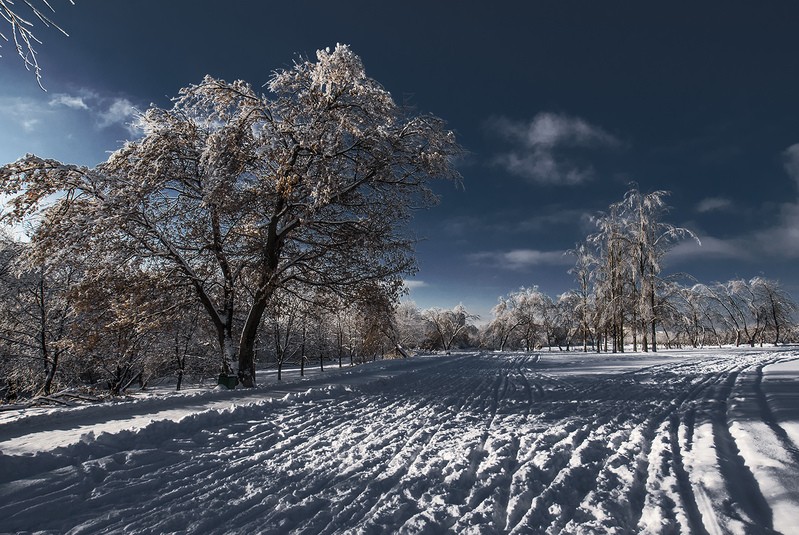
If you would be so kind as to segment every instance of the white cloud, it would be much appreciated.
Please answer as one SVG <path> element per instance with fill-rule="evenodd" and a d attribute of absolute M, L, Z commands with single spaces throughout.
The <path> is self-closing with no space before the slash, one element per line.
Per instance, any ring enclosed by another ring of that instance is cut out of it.
<path fill-rule="evenodd" d="M 755 233 L 752 242 L 767 255 L 785 258 L 799 258 L 799 202 L 783 204 L 780 209 L 780 215 L 778 224 L 771 228 Z"/>
<path fill-rule="evenodd" d="M 783 151 L 783 160 L 785 169 L 789 176 L 794 179 L 799 187 L 799 143 L 790 146 Z"/>
<path fill-rule="evenodd" d="M 456 216 L 445 220 L 442 225 L 443 231 L 450 235 L 458 238 L 471 236 L 476 233 L 487 235 L 494 233 L 504 235 L 514 234 L 549 233 L 556 229 L 561 229 L 565 226 L 582 228 L 587 225 L 593 231 L 593 224 L 590 220 L 590 214 L 583 211 L 558 205 L 554 208 L 542 207 L 531 214 L 527 211 L 512 210 L 474 215 Z"/>
<path fill-rule="evenodd" d="M 514 121 L 504 117 L 496 117 L 488 120 L 488 128 L 495 133 L 509 140 L 514 146 L 510 151 L 496 156 L 492 162 L 506 169 L 510 173 L 541 184 L 558 185 L 574 185 L 593 179 L 594 171 L 591 166 L 575 162 L 572 157 L 563 154 L 563 149 L 584 149 L 617 148 L 623 145 L 618 139 L 600 127 L 591 124 L 581 118 L 546 112 L 540 112 L 529 122 Z"/>
<path fill-rule="evenodd" d="M 756 261 L 766 259 L 777 259 L 788 260 L 799 259 L 799 197 L 791 202 L 786 202 L 780 205 L 776 223 L 767 228 L 747 232 L 735 237 L 723 239 L 700 235 L 701 247 L 690 241 L 681 242 L 668 254 L 671 260 L 711 258 L 724 258 Z M 799 143 L 790 146 L 782 152 L 783 163 L 786 173 L 799 185 Z M 697 204 L 697 211 L 722 210 L 732 208 L 732 202 L 724 198 L 708 198 Z"/>
<path fill-rule="evenodd" d="M 668 260 L 673 261 L 704 259 L 730 259 L 752 261 L 767 259 L 799 259 L 799 202 L 785 203 L 781 206 L 777 223 L 769 228 L 750 232 L 734 237 L 721 239 L 710 236 L 700 236 L 701 246 L 692 240 L 686 240 L 676 245 L 668 254 Z"/>
<path fill-rule="evenodd" d="M 41 123 L 43 118 L 48 115 L 48 110 L 42 108 L 41 103 L 33 98 L 0 96 L 0 124 L 10 125 L 15 124 L 25 132 L 29 133 L 35 130 L 37 125 Z"/>
<path fill-rule="evenodd" d="M 712 197 L 704 199 L 697 204 L 696 211 L 700 213 L 704 213 L 716 211 L 722 211 L 731 209 L 734 205 L 730 199 L 721 197 Z"/>
<path fill-rule="evenodd" d="M 427 282 L 420 280 L 411 280 L 405 279 L 407 280 L 403 280 L 403 284 L 407 289 L 412 290 L 428 286 Z"/>
<path fill-rule="evenodd" d="M 105 128 L 114 125 L 124 125 L 131 133 L 135 133 L 135 127 L 132 122 L 133 118 L 137 115 L 138 111 L 128 99 L 122 98 L 115 98 L 108 106 L 105 111 L 98 114 L 98 123 L 101 128 Z"/>
<path fill-rule="evenodd" d="M 534 147 L 580 146 L 584 147 L 599 146 L 614 146 L 619 144 L 618 140 L 601 128 L 591 125 L 582 119 L 553 113 L 542 112 L 536 115 L 532 122 L 526 125 L 526 130 L 521 137 L 527 146 Z"/>
<path fill-rule="evenodd" d="M 566 256 L 563 251 L 542 251 L 530 249 L 516 249 L 511 251 L 501 252 L 482 252 L 469 255 L 469 259 L 472 263 L 479 264 L 487 264 L 495 267 L 504 268 L 512 270 L 525 270 L 533 267 L 545 265 L 549 266 L 562 265 L 567 265 L 572 263 L 572 259 Z"/>
<path fill-rule="evenodd" d="M 55 94 L 49 101 L 49 106 L 53 108 L 65 107 L 74 110 L 87 112 L 92 118 L 98 129 L 103 129 L 115 126 L 121 126 L 127 129 L 131 135 L 138 135 L 138 129 L 134 119 L 138 114 L 138 110 L 128 98 L 104 96 L 90 89 L 81 89 L 75 94 Z"/>
<path fill-rule="evenodd" d="M 56 94 L 51 99 L 49 103 L 52 106 L 63 106 L 78 110 L 89 110 L 89 107 L 86 103 L 84 97 L 64 94 Z"/>
<path fill-rule="evenodd" d="M 20 123 L 23 130 L 29 133 L 35 130 L 36 126 L 40 123 L 39 119 L 31 117 L 25 119 L 21 119 Z"/>
<path fill-rule="evenodd" d="M 722 239 L 710 236 L 698 236 L 701 244 L 692 239 L 687 239 L 674 246 L 667 254 L 667 260 L 671 262 L 677 261 L 703 259 L 731 259 L 746 260 L 752 258 L 751 247 L 747 244 L 748 240 L 740 238 Z"/>

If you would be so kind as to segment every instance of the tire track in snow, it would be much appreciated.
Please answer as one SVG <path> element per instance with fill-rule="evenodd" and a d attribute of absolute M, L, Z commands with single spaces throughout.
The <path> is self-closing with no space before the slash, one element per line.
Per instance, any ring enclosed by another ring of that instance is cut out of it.
<path fill-rule="evenodd" d="M 661 435 L 662 446 L 660 468 L 649 472 L 649 476 L 654 478 L 654 488 L 650 486 L 643 504 L 646 509 L 648 500 L 649 513 L 654 508 L 662 508 L 665 517 L 670 519 L 672 528 L 676 529 L 680 524 L 691 533 L 707 534 L 683 458 L 683 451 L 691 450 L 697 403 L 707 405 L 712 404 L 719 386 L 734 382 L 741 364 L 717 361 L 721 368 L 707 374 L 692 385 L 687 393 L 675 403 L 674 409 L 668 412 L 662 422 L 666 425 L 661 427 L 652 440 L 657 440 L 657 435 Z M 647 526 L 641 526 L 644 509 L 638 515 L 638 522 L 643 531 L 647 532 Z M 672 488 L 662 488 L 661 483 L 665 480 L 671 481 Z M 694 365 L 687 363 L 671 369 L 690 368 Z M 726 418 L 726 407 L 721 417 Z M 682 445 L 680 439 L 681 435 L 685 438 Z M 709 363 L 711 369 L 715 367 L 714 363 Z M 719 411 L 711 411 L 718 417 Z"/>
<path fill-rule="evenodd" d="M 753 529 L 760 533 L 774 533 L 771 509 L 766 502 L 755 478 L 742 457 L 729 428 L 728 408 L 734 385 L 741 372 L 754 365 L 772 361 L 774 356 L 759 357 L 755 354 L 739 354 L 716 366 L 714 379 L 702 391 L 702 396 L 691 395 L 692 401 L 676 415 L 681 419 L 672 425 L 671 450 L 674 454 L 672 466 L 676 477 L 676 488 L 685 508 L 685 519 L 691 532 L 718 533 L 728 530 Z M 716 460 L 715 464 L 707 463 L 709 454 Z"/>
<path fill-rule="evenodd" d="M 759 528 L 765 533 L 773 532 L 773 517 L 772 512 L 761 491 L 757 481 L 742 457 L 730 429 L 727 417 L 728 401 L 739 372 L 735 371 L 730 373 L 720 389 L 719 400 L 719 410 L 711 415 L 716 448 L 720 471 L 727 484 L 727 490 L 729 494 L 729 501 L 724 503 L 725 512 L 732 518 L 737 518 L 749 525 Z"/>
<path fill-rule="evenodd" d="M 608 445 L 609 454 L 597 475 L 597 486 L 588 492 L 565 529 L 570 532 L 611 529 L 619 524 L 626 530 L 632 530 L 638 523 L 645 503 L 646 481 L 648 470 L 648 458 L 652 442 L 660 425 L 685 400 L 678 397 L 678 401 L 663 407 L 667 401 L 654 402 L 648 410 L 640 414 L 631 413 L 629 418 L 619 427 L 629 426 L 629 430 L 611 435 Z M 650 367 L 622 374 L 615 381 L 620 390 L 630 389 L 626 402 L 645 401 L 653 394 L 644 388 L 635 388 L 642 380 L 638 376 L 646 377 L 655 369 L 662 375 L 666 372 L 671 373 L 676 369 L 682 368 L 685 364 L 670 364 Z M 668 385 L 672 390 L 680 388 L 674 381 Z"/>
<path fill-rule="evenodd" d="M 615 477 L 618 466 L 613 466 L 618 458 L 615 453 L 605 460 L 605 468 L 597 473 L 600 488 L 591 490 L 586 497 L 575 517 L 577 524 L 571 519 L 566 525 L 565 530 L 570 533 L 589 522 L 601 504 L 610 505 L 607 495 L 615 496 L 615 506 L 611 506 L 608 516 L 617 525 L 620 515 L 627 519 L 627 529 L 633 529 L 637 524 L 644 505 L 644 499 L 649 451 L 658 426 L 685 403 L 687 399 L 696 399 L 707 387 L 708 380 L 700 379 L 699 384 L 692 387 L 688 393 L 664 410 L 656 412 L 656 416 L 648 419 L 639 415 L 628 421 L 636 426 L 631 439 L 622 442 L 622 447 L 635 454 L 630 462 L 635 465 L 631 470 L 630 482 L 618 482 Z M 563 520 L 569 516 L 561 511 L 560 518 L 549 525 L 548 532 L 557 532 L 563 525 Z M 634 504 L 631 515 L 612 514 L 612 508 L 622 509 L 630 502 Z M 644 390 L 630 392 L 628 402 L 646 398 Z M 670 369 L 681 368 L 686 365 L 682 364 L 678 366 L 660 366 L 660 372 Z M 617 381 L 617 387 L 623 388 L 626 381 Z M 613 444 L 609 451 L 617 450 L 620 444 Z M 597 388 L 589 388 L 584 391 L 590 393 L 596 392 Z M 603 481 L 607 483 L 607 488 L 602 489 Z M 562 505 L 563 500 L 552 500 Z M 599 496 L 603 491 L 607 496 Z M 675 382 L 675 388 L 680 386 Z M 585 463 L 580 463 L 583 469 Z"/>
<path fill-rule="evenodd" d="M 756 375 L 752 386 L 760 413 L 761 420 L 773 431 L 784 448 L 790 455 L 795 463 L 799 463 L 799 449 L 789 436 L 785 430 L 780 426 L 769 405 L 768 400 L 764 392 L 762 383 L 764 376 L 763 369 L 770 363 L 758 365 L 756 368 Z"/>
<path fill-rule="evenodd" d="M 691 449 L 696 410 L 694 405 L 704 401 L 717 385 L 726 379 L 727 370 L 731 369 L 728 363 L 727 369 L 708 373 L 701 373 L 701 368 L 695 371 L 699 378 L 690 387 L 685 395 L 663 421 L 668 423 L 666 430 L 668 434 L 667 446 L 664 450 L 665 459 L 656 475 L 655 482 L 665 479 L 673 479 L 673 487 L 657 493 L 656 501 L 671 507 L 682 507 L 676 511 L 667 512 L 665 516 L 670 516 L 688 532 L 703 535 L 708 534 L 702 519 L 688 473 L 683 460 L 683 452 Z M 639 524 L 644 513 L 643 509 L 639 515 Z M 682 429 L 685 440 L 680 439 Z"/>

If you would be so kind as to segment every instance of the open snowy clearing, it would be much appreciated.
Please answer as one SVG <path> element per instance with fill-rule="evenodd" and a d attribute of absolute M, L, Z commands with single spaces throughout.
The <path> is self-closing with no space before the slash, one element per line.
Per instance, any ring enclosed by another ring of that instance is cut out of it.
<path fill-rule="evenodd" d="M 131 402 L 3 415 L 0 429 L 0 532 L 135 533 L 387 533 L 797 533 L 799 500 L 799 351 L 793 348 L 611 355 L 569 353 L 513 354 L 474 353 L 377 362 L 346 371 L 332 370 L 310 378 L 244 391 L 218 391 L 151 398 Z"/>

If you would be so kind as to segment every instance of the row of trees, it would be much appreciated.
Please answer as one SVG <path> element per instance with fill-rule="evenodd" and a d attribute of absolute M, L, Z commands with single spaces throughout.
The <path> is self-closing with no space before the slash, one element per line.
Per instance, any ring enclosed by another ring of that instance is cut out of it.
<path fill-rule="evenodd" d="M 657 351 L 659 332 L 668 338 L 669 332 L 684 331 L 677 324 L 684 323 L 685 316 L 695 316 L 693 330 L 708 329 L 712 332 L 734 333 L 736 345 L 745 342 L 752 345 L 769 331 L 774 334 L 773 341 L 777 344 L 786 333 L 796 307 L 777 282 L 758 277 L 750 281 L 738 280 L 708 286 L 699 284 L 683 287 L 672 278 L 661 276 L 663 259 L 674 244 L 683 239 L 700 240 L 689 230 L 666 223 L 663 218 L 668 209 L 665 200 L 669 192 L 660 191 L 644 194 L 635 185 L 627 192 L 622 201 L 612 204 L 607 212 L 596 217 L 597 232 L 570 252 L 577 259 L 572 272 L 578 284 L 571 298 L 578 302 L 577 315 L 584 347 L 587 339 L 600 340 L 614 351 L 622 351 L 629 338 L 634 349 Z M 684 311 L 696 305 L 706 312 L 702 314 Z M 716 334 L 717 341 L 727 334 Z"/>
<path fill-rule="evenodd" d="M 162 302 L 149 298 L 150 282 L 131 288 L 137 282 L 128 276 L 110 285 L 98 286 L 82 281 L 82 268 L 74 263 L 53 268 L 31 268 L 25 249 L 32 246 L 5 240 L 0 243 L 0 370 L 6 380 L 1 389 L 5 398 L 49 393 L 60 388 L 82 385 L 122 393 L 130 384 L 147 385 L 165 379 L 176 380 L 178 390 L 186 376 L 195 381 L 214 376 L 220 367 L 213 328 L 203 321 L 203 308 L 164 290 Z M 535 287 L 520 289 L 500 298 L 492 312 L 493 320 L 479 329 L 474 323 L 479 319 L 460 304 L 451 310 L 438 308 L 420 310 L 413 302 L 392 303 L 383 292 L 365 290 L 356 301 L 347 303 L 334 294 L 297 295 L 285 291 L 265 313 L 255 347 L 256 362 L 277 370 L 279 378 L 284 365 L 300 366 L 350 365 L 385 356 L 407 356 L 410 352 L 475 347 L 497 350 L 578 349 L 599 351 L 625 350 L 614 343 L 614 309 L 603 302 L 592 284 L 588 293 L 573 290 L 553 299 Z M 667 347 L 777 343 L 799 339 L 794 319 L 796 304 L 775 281 L 757 277 L 707 285 L 657 280 L 656 334 Z M 635 343 L 635 301 L 628 296 L 626 344 Z"/>
<path fill-rule="evenodd" d="M 86 269 L 78 263 L 33 267 L 28 260 L 35 246 L 0 238 L 0 374 L 4 379 L 0 389 L 3 399 L 47 395 L 67 387 L 87 387 L 117 395 L 133 385 L 142 387 L 168 380 L 180 389 L 186 377 L 194 382 L 215 378 L 220 368 L 215 329 L 204 320 L 204 310 L 187 295 L 180 296 L 167 286 L 156 296 L 152 295 L 152 280 L 137 280 L 129 274 L 99 285 L 85 277 Z M 394 303 L 381 288 L 363 286 L 355 301 L 346 301 L 334 293 L 298 294 L 283 288 L 265 312 L 254 349 L 257 364 L 275 370 L 279 379 L 285 365 L 298 366 L 303 374 L 306 366 L 351 365 L 386 356 L 406 357 L 411 348 L 446 349 L 479 345 L 479 332 L 472 322 L 477 318 L 460 305 L 452 310 L 439 309 L 419 310 L 412 302 Z M 235 314 L 233 323 L 245 321 Z"/>
<path fill-rule="evenodd" d="M 604 301 L 601 293 L 572 291 L 553 299 L 534 288 L 523 288 L 501 298 L 493 310 L 494 318 L 483 331 L 481 339 L 484 347 L 500 350 L 511 348 L 529 350 L 542 347 L 581 348 L 585 351 L 624 351 L 625 345 L 635 350 L 656 350 L 657 345 L 637 341 L 646 339 L 641 333 L 660 338 L 667 347 L 702 347 L 710 345 L 775 344 L 799 341 L 795 318 L 797 305 L 776 281 L 756 276 L 752 280 L 736 279 L 724 283 L 684 285 L 674 281 L 657 281 L 654 313 L 655 329 L 651 330 L 651 319 L 645 323 L 635 320 L 639 317 L 637 294 L 631 292 L 625 296 L 626 306 L 621 306 L 621 313 L 612 303 Z M 620 335 L 618 330 L 623 329 L 626 334 Z"/>
<path fill-rule="evenodd" d="M 657 350 L 660 335 L 670 343 L 721 343 L 732 335 L 736 343 L 787 339 L 795 306 L 775 282 L 760 279 L 710 286 L 681 287 L 660 276 L 663 256 L 677 240 L 694 237 L 690 231 L 663 223 L 666 192 L 643 194 L 635 187 L 596 220 L 598 231 L 575 249 L 577 289 L 554 300 L 532 287 L 502 297 L 489 324 L 482 332 L 473 325 L 476 318 L 464 308 L 419 310 L 411 304 L 397 305 L 404 277 L 415 270 L 413 242 L 405 226 L 415 210 L 436 202 L 427 182 L 436 178 L 459 180 L 453 161 L 462 151 L 442 120 L 397 106 L 386 89 L 366 74 L 360 59 L 344 44 L 275 73 L 263 95 L 241 80 L 231 83 L 209 77 L 182 90 L 170 109 L 152 107 L 139 118 L 144 134 L 93 168 L 71 165 L 30 155 L 0 168 L 0 195 L 8 199 L 3 220 L 14 225 L 28 220 L 35 226 L 27 245 L 4 239 L 0 252 L 0 371 L 6 379 L 5 395 L 45 393 L 70 384 L 104 384 L 113 393 L 172 373 L 180 384 L 185 374 L 235 373 L 243 386 L 254 386 L 256 362 L 271 361 L 281 370 L 285 362 L 357 360 L 409 347 L 444 350 L 478 344 L 499 349 L 579 344 L 618 351 L 631 339 L 634 348 Z"/>
<path fill-rule="evenodd" d="M 221 367 L 215 329 L 205 319 L 204 310 L 187 295 L 177 295 L 174 288 L 164 287 L 161 293 L 153 295 L 153 280 L 137 280 L 128 274 L 115 280 L 106 279 L 101 286 L 85 278 L 85 269 L 76 262 L 55 267 L 30 267 L 29 258 L 31 245 L 0 239 L 0 374 L 3 378 L 0 393 L 4 399 L 48 394 L 67 387 L 89 387 L 120 395 L 131 385 L 146 386 L 168 379 L 176 382 L 178 390 L 186 377 L 196 382 L 216 376 Z M 392 304 L 382 291 L 370 293 L 365 293 L 355 301 L 345 302 L 333 293 L 297 296 L 283 291 L 265 313 L 254 347 L 255 359 L 261 365 L 276 368 L 279 375 L 286 363 L 303 366 L 312 361 L 323 367 L 326 363 L 352 364 L 387 353 L 398 340 L 392 333 L 391 313 Z M 232 322 L 239 325 L 244 320 L 236 314 Z"/>

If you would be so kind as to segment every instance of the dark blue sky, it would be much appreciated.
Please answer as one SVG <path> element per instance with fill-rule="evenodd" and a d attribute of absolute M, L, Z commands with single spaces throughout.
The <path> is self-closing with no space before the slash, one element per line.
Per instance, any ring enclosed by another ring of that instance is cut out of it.
<path fill-rule="evenodd" d="M 485 317 L 498 296 L 521 286 L 537 285 L 554 295 L 573 286 L 563 252 L 591 231 L 589 216 L 621 198 L 632 180 L 643 190 L 671 190 L 669 222 L 690 227 L 702 238 L 703 246 L 682 245 L 673 252 L 668 270 L 688 272 L 705 282 L 758 275 L 778 278 L 799 298 L 799 145 L 799 4 L 792 2 L 673 2 L 521 1 L 289 2 L 177 0 L 79 0 L 71 7 L 66 0 L 52 0 L 56 18 L 71 37 L 40 27 L 40 56 L 47 93 L 43 93 L 6 44 L 0 54 L 0 161 L 9 162 L 29 151 L 78 163 L 95 164 L 130 134 L 124 126 L 134 109 L 144 110 L 150 102 L 163 106 L 185 85 L 198 82 L 205 74 L 263 85 L 274 69 L 289 66 L 298 53 L 312 57 L 317 49 L 347 42 L 362 57 L 368 74 L 382 83 L 399 100 L 446 119 L 470 154 L 461 165 L 465 189 L 437 184 L 441 205 L 416 217 L 415 230 L 426 239 L 418 246 L 420 268 L 411 296 L 421 306 L 465 304 Z"/>

